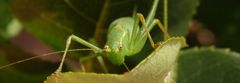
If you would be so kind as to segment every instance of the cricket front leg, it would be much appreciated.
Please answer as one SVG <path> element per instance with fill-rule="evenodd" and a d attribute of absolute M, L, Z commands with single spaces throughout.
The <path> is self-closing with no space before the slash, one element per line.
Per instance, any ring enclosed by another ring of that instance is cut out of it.
<path fill-rule="evenodd" d="M 61 62 L 58 68 L 55 73 L 57 74 L 61 72 L 62 70 L 63 64 L 65 60 L 67 52 L 70 46 L 71 42 L 72 36 L 69 36 L 66 42 L 66 46 L 64 52 L 64 54 L 63 54 Z"/>
<path fill-rule="evenodd" d="M 99 48 L 96 46 L 95 46 L 92 44 L 82 39 L 81 38 L 74 35 L 70 35 L 67 40 L 66 42 L 66 46 L 64 52 L 64 54 L 63 54 L 61 62 L 57 70 L 56 69 L 56 73 L 57 73 L 61 72 L 63 65 L 64 62 L 68 51 L 72 40 L 82 44 L 90 48 L 91 49 L 93 49 L 95 53 L 99 53 L 103 51 L 103 50 Z"/>

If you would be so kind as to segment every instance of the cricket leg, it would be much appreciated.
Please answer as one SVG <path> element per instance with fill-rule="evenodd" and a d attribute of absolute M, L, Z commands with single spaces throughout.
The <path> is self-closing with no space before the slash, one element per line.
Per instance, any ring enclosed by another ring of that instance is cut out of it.
<path fill-rule="evenodd" d="M 66 48 L 65 48 L 63 56 L 60 64 L 58 68 L 55 73 L 57 73 L 61 72 L 63 66 L 63 62 L 64 63 L 67 52 L 71 43 L 71 41 L 72 37 L 70 36 L 67 40 L 66 44 Z"/>
<path fill-rule="evenodd" d="M 154 27 L 156 24 L 158 27 L 163 33 L 164 40 L 166 40 L 170 37 L 168 32 L 167 28 L 163 26 L 163 25 L 159 19 L 154 19 L 151 25 L 150 24 L 150 28 Z"/>
<path fill-rule="evenodd" d="M 69 36 L 66 43 L 66 47 L 64 53 L 60 64 L 57 70 L 56 69 L 56 73 L 57 73 L 61 72 L 63 65 L 64 62 L 67 54 L 67 52 L 70 46 L 72 40 L 82 44 L 94 50 L 95 53 L 99 53 L 103 51 L 103 50 L 86 41 L 74 35 L 70 35 L 72 36 Z"/>
<path fill-rule="evenodd" d="M 152 38 L 148 28 L 147 27 L 146 22 L 144 16 L 140 13 L 137 14 L 137 15 L 140 20 L 140 21 L 142 24 L 143 29 L 146 31 L 148 39 L 149 40 L 152 47 L 155 48 L 159 45 L 155 44 Z"/>

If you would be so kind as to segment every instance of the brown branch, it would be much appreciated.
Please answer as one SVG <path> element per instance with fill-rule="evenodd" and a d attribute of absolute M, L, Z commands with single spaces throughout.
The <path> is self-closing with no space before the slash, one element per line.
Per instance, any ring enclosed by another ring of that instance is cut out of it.
<path fill-rule="evenodd" d="M 96 44 L 100 46 L 104 44 L 103 40 L 105 35 L 104 31 L 105 33 L 104 29 L 107 19 L 108 12 L 109 10 L 109 6 L 111 2 L 111 0 L 105 0 L 105 4 L 104 2 L 103 8 L 101 12 L 100 16 L 97 22 L 94 36 L 95 42 Z"/>

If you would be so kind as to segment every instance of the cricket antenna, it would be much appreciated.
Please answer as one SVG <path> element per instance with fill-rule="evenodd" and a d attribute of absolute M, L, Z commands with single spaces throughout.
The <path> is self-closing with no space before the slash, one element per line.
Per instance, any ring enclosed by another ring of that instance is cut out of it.
<path fill-rule="evenodd" d="M 36 59 L 37 58 L 46 56 L 56 54 L 66 52 L 64 51 L 55 51 L 57 52 L 52 52 L 44 54 L 37 56 L 32 57 L 21 60 L 20 60 L 16 62 L 11 63 L 0 67 L 0 69 L 3 69 L 13 65 L 21 63 L 29 60 Z M 68 50 L 68 52 L 79 51 L 85 51 L 94 50 L 92 49 L 70 49 L 72 50 Z"/>
<path fill-rule="evenodd" d="M 135 15 L 136 17 L 138 7 L 136 3 L 133 8 L 133 16 L 132 14 L 133 18 L 135 18 Z"/>
<path fill-rule="evenodd" d="M 163 8 L 165 9 L 163 9 L 164 21 L 165 30 L 168 32 L 168 0 L 164 0 L 163 4 Z"/>

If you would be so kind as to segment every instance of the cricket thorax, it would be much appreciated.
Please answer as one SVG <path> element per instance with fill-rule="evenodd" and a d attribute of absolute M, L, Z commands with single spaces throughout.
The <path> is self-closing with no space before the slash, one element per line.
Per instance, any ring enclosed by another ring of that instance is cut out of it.
<path fill-rule="evenodd" d="M 130 17 L 123 17 L 125 18 L 120 18 L 114 21 L 110 26 L 108 31 L 107 42 L 105 47 L 105 51 L 107 55 L 107 56 L 112 63 L 121 64 L 124 62 L 124 57 L 126 56 L 130 56 L 139 52 L 142 48 L 146 40 L 143 39 L 141 39 L 145 37 L 141 37 L 141 30 L 138 29 L 140 29 L 137 25 L 137 31 L 136 29 L 135 33 L 132 33 L 134 25 L 134 19 Z"/>

